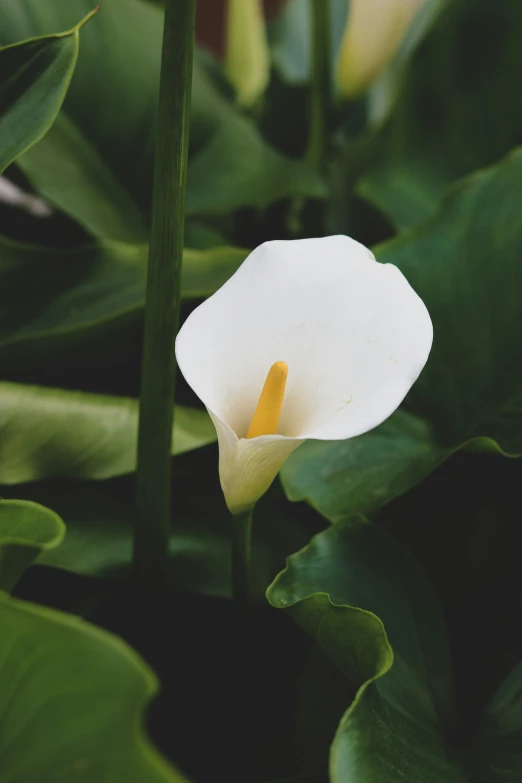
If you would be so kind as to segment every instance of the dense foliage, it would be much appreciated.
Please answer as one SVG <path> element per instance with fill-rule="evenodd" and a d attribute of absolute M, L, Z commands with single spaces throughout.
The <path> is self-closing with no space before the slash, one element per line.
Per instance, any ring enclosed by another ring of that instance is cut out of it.
<path fill-rule="evenodd" d="M 522 661 L 519 485 L 522 448 L 522 198 L 521 5 L 519 0 L 428 0 L 429 12 L 371 91 L 350 101 L 333 98 L 328 110 L 326 164 L 312 167 L 309 156 L 310 16 L 306 0 L 290 0 L 268 24 L 272 70 L 268 89 L 249 110 L 240 109 L 220 60 L 199 48 L 194 63 L 182 296 L 182 318 L 230 278 L 252 248 L 268 239 L 347 234 L 373 248 L 378 261 L 396 264 L 427 305 L 436 335 L 428 364 L 402 406 L 379 428 L 347 441 L 309 441 L 294 452 L 257 508 L 254 523 L 254 606 L 246 620 L 230 602 L 230 520 L 219 486 L 214 426 L 185 381 L 178 380 L 172 447 L 173 512 L 168 583 L 161 591 L 140 592 L 130 577 L 142 332 L 162 30 L 162 4 L 141 0 L 105 0 L 100 12 L 80 26 L 93 9 L 91 0 L 0 0 L 0 173 L 36 199 L 24 209 L 0 202 L 0 718 L 0 781 L 16 783 L 233 781 L 247 783 L 519 783 L 522 778 Z M 347 0 L 331 0 L 333 59 L 347 9 Z"/>

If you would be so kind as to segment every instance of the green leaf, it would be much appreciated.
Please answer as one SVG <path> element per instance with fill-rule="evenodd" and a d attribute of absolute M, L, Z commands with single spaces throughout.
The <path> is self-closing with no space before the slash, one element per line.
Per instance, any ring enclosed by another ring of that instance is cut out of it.
<path fill-rule="evenodd" d="M 325 192 L 322 185 L 305 165 L 287 159 L 261 141 L 258 131 L 243 118 L 230 115 L 223 120 L 210 142 L 189 164 L 187 213 L 229 214 L 233 210 L 241 206 L 264 207 L 275 201 L 297 194 L 301 194 L 319 198 L 323 197 Z"/>
<path fill-rule="evenodd" d="M 42 367 L 68 349 L 78 351 L 99 343 L 102 337 L 105 345 L 111 335 L 115 344 L 121 339 L 121 330 L 141 317 L 145 299 L 147 247 L 113 242 L 74 250 L 63 251 L 34 248 L 11 242 L 0 237 L 0 362 L 4 375 L 18 373 L 29 367 Z M 203 297 L 212 294 L 234 273 L 247 254 L 244 250 L 226 246 L 205 250 L 185 250 L 181 292 L 184 297 Z"/>
<path fill-rule="evenodd" d="M 22 158 L 19 164 L 39 192 L 95 235 L 130 242 L 144 242 L 148 237 L 163 12 L 159 8 L 139 0 L 112 0 L 104 5 L 96 21 L 85 30 L 78 65 L 62 113 L 46 138 Z M 196 59 L 192 99 L 191 148 L 194 169 L 189 165 L 187 196 L 187 213 L 227 213 L 241 206 L 262 206 L 290 194 L 321 196 L 324 188 L 316 175 L 302 164 L 287 159 L 270 149 L 250 121 L 242 116 L 219 92 Z M 41 0 L 0 0 L 0 43 L 7 43 L 32 35 L 52 32 L 74 22 L 90 9 L 91 0 L 54 0 L 42 10 Z M 245 168 L 245 160 L 253 162 Z"/>
<path fill-rule="evenodd" d="M 0 594 L 0 621 L 2 628 L 0 655 L 1 684 L 0 711 L 5 722 L 0 743 L 3 779 L 26 783 L 41 781 L 68 783 L 75 778 L 86 783 L 107 783 L 118 780 L 134 783 L 184 783 L 185 779 L 163 760 L 143 732 L 143 710 L 159 688 L 155 676 L 134 651 L 118 638 L 74 617 Z"/>
<path fill-rule="evenodd" d="M 517 326 L 522 320 L 522 300 L 518 293 L 522 284 L 522 268 L 519 261 L 522 244 L 522 227 L 517 219 L 516 201 L 522 194 L 522 151 L 518 150 L 499 164 L 462 182 L 443 202 L 437 215 L 418 230 L 378 248 L 376 254 L 379 261 L 397 265 L 427 305 L 434 325 L 434 345 L 426 367 L 412 391 L 411 406 L 431 422 L 439 443 L 452 448 L 471 438 L 484 436 L 498 442 L 501 450 L 522 453 L 522 425 L 521 406 L 522 367 L 517 359 L 522 350 L 522 331 Z"/>
<path fill-rule="evenodd" d="M 40 193 L 95 233 L 127 241 L 145 241 L 148 235 L 147 212 L 150 202 L 155 127 L 154 120 L 159 76 L 161 15 L 155 9 L 135 0 L 113 0 L 105 3 L 96 20 L 86 28 L 82 37 L 82 50 L 64 108 L 52 130 L 41 143 L 19 162 Z M 1 29 L 0 42 L 10 43 L 21 38 L 50 33 L 72 24 L 92 8 L 92 0 L 57 0 L 43 7 L 39 0 L 23 0 L 15 5 L 8 0 L 0 0 Z"/>
<path fill-rule="evenodd" d="M 399 228 L 414 226 L 435 212 L 439 200 L 451 183 L 476 169 L 493 163 L 522 141 L 522 108 L 519 100 L 520 40 L 522 33 L 522 5 L 516 0 L 506 0 L 499 4 L 484 0 L 469 0 L 465 2 L 448 2 L 435 27 L 411 60 L 401 94 L 391 117 L 382 129 L 376 161 L 360 184 L 360 191 L 387 214 Z"/>
<path fill-rule="evenodd" d="M 15 160 L 43 137 L 51 127 L 59 112 L 71 80 L 78 56 L 79 42 L 79 25 L 69 32 L 29 40 L 0 49 L 0 71 L 2 78 L 0 89 L 0 174 Z"/>
<path fill-rule="evenodd" d="M 307 441 L 283 467 L 281 474 L 283 485 L 289 499 L 293 501 L 305 500 L 335 523 L 345 517 L 347 511 L 369 514 L 378 511 L 380 507 L 421 481 L 452 452 L 437 445 L 427 422 L 403 410 L 399 410 L 377 429 L 361 436 L 339 442 Z"/>
<path fill-rule="evenodd" d="M 312 636 L 348 679 L 360 685 L 357 697 L 343 717 L 331 749 L 330 770 L 332 783 L 344 783 L 352 780 L 367 783 L 399 783 L 403 781 L 422 781 L 426 783 L 464 783 L 466 778 L 447 743 L 446 734 L 453 719 L 451 664 L 443 617 L 434 593 L 417 563 L 380 530 L 358 517 L 352 518 L 319 534 L 301 552 L 288 558 L 287 567 L 269 588 L 267 596 L 273 606 L 285 609 Z"/>
<path fill-rule="evenodd" d="M 10 591 L 26 568 L 36 559 L 41 552 L 53 549 L 61 543 L 65 534 L 65 526 L 59 516 L 49 509 L 36 503 L 22 500 L 2 500 L 0 502 L 0 590 Z"/>
<path fill-rule="evenodd" d="M 477 775 L 477 781 L 491 783 L 516 783 L 522 778 L 522 756 L 520 752 L 522 741 L 522 662 L 512 672 L 496 693 L 482 720 L 475 744 L 475 763 Z"/>
<path fill-rule="evenodd" d="M 216 291 L 235 273 L 250 251 L 224 245 L 201 250 L 185 248 L 183 257 L 182 278 L 182 297 L 187 298 L 205 298 L 211 295 Z"/>
<path fill-rule="evenodd" d="M 134 399 L 115 397 L 12 383 L 0 382 L 0 484 L 18 484 L 55 476 L 95 479 L 103 479 L 133 472 L 136 466 L 137 431 L 138 427 L 138 401 Z M 172 442 L 172 454 L 179 454 L 216 441 L 215 429 L 206 411 L 177 406 Z"/>
<path fill-rule="evenodd" d="M 515 456 L 522 454 L 522 367 L 517 358 L 522 354 L 522 331 L 516 326 L 522 322 L 522 267 L 519 261 L 522 250 L 522 232 L 517 205 L 522 195 L 522 151 L 517 151 L 498 165 L 462 181 L 443 202 L 437 214 L 422 226 L 376 249 L 377 260 L 397 265 L 426 304 L 434 324 L 434 345 L 427 364 L 407 401 L 416 416 L 401 411 L 377 430 L 350 441 L 306 445 L 292 455 L 281 473 L 286 491 L 292 499 L 305 498 L 334 521 L 354 511 L 372 511 L 421 480 L 443 460 L 463 445 L 499 451 Z"/>
<path fill-rule="evenodd" d="M 432 589 L 417 563 L 383 532 L 360 517 L 352 517 L 318 534 L 304 549 L 287 559 L 287 566 L 266 592 L 272 606 L 285 610 L 312 637 L 348 680 L 360 687 L 342 719 L 330 750 L 330 782 L 399 783 L 411 781 L 426 783 L 518 783 L 522 769 L 520 750 L 522 739 L 522 664 L 515 668 L 494 697 L 483 716 L 477 715 L 477 730 L 471 734 L 469 725 L 462 726 L 453 703 L 451 663 L 444 618 Z M 461 737 L 464 731 L 468 741 L 453 745 L 451 737 Z M 346 705 L 352 700 L 347 686 Z M 307 740 L 314 744 L 313 734 Z"/>

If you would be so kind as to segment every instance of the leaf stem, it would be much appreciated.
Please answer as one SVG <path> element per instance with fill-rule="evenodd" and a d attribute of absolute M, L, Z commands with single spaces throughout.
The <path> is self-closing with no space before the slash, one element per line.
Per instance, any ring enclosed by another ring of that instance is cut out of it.
<path fill-rule="evenodd" d="M 162 581 L 166 571 L 170 525 L 171 437 L 173 424 L 176 369 L 174 342 L 179 323 L 180 285 L 184 229 L 184 220 L 196 0 L 167 0 L 165 12 L 154 179 L 152 219 L 146 296 L 138 446 L 136 518 L 134 545 L 134 570 L 136 578 L 145 585 Z"/>
<path fill-rule="evenodd" d="M 307 157 L 310 164 L 320 172 L 324 171 L 326 162 L 328 121 L 331 103 L 330 32 L 330 0 L 310 0 L 312 12 L 311 34 L 312 38 L 312 68 L 310 89 L 310 120 L 308 152 Z"/>
<path fill-rule="evenodd" d="M 232 517 L 233 524 L 232 537 L 232 588 L 233 598 L 238 608 L 242 610 L 247 609 L 251 602 L 251 539 L 253 508 Z"/>

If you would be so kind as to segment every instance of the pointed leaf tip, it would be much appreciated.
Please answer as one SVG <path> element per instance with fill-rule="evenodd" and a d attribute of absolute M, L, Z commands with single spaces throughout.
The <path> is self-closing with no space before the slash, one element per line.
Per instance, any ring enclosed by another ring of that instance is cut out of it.
<path fill-rule="evenodd" d="M 73 29 L 73 31 L 78 31 L 97 13 L 100 9 L 100 5 L 97 5 L 94 9 L 87 14 Z"/>

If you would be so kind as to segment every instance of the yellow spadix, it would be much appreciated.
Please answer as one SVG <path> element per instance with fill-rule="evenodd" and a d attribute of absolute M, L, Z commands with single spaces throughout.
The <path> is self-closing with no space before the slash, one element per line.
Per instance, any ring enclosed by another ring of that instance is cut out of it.
<path fill-rule="evenodd" d="M 288 372 L 288 365 L 281 360 L 273 364 L 269 370 L 254 413 L 246 437 L 253 438 L 263 435 L 276 434 L 283 404 Z"/>

